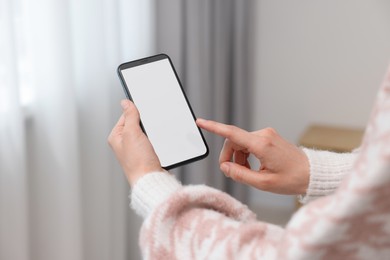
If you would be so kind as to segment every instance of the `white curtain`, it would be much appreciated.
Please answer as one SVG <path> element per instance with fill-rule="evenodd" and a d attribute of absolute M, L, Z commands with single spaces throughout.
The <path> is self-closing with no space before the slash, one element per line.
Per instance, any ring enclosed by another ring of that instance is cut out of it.
<path fill-rule="evenodd" d="M 0 260 L 23 259 L 51 260 L 56 259 L 138 259 L 138 224 L 128 207 L 128 186 L 106 142 L 107 135 L 120 114 L 119 101 L 124 95 L 116 75 L 116 67 L 122 62 L 154 53 L 153 38 L 153 0 L 135 0 L 33 0 L 0 0 Z"/>

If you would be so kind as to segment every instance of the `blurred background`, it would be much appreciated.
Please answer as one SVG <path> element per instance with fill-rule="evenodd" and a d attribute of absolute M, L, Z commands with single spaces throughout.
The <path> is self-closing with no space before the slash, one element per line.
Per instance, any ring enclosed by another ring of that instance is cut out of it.
<path fill-rule="evenodd" d="M 163 52 L 171 56 L 196 115 L 253 130 L 272 126 L 286 139 L 297 144 L 306 127 L 314 123 L 341 127 L 364 128 L 377 90 L 388 64 L 390 55 L 390 2 L 386 0 L 313 1 L 309 0 L 198 0 L 81 0 L 0 0 L 0 260 L 98 259 L 139 259 L 138 236 L 141 220 L 129 208 L 129 187 L 106 141 L 108 135 L 121 112 L 119 103 L 124 95 L 116 73 L 117 66 L 123 62 Z M 248 188 L 225 179 L 218 169 L 217 160 L 223 139 L 205 134 L 211 149 L 209 158 L 174 171 L 184 184 L 204 183 L 228 192 L 254 209 L 259 219 L 282 225 L 286 223 L 295 209 L 295 197 L 275 195 Z"/>

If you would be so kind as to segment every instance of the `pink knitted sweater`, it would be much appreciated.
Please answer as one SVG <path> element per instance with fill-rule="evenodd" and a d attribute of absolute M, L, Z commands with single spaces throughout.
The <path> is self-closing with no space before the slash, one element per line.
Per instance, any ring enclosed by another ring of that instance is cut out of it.
<path fill-rule="evenodd" d="M 166 173 L 150 173 L 141 178 L 133 188 L 131 196 L 131 205 L 145 220 L 141 228 L 140 245 L 144 259 L 390 259 L 390 69 L 378 94 L 377 101 L 372 113 L 361 148 L 356 154 L 336 154 L 303 149 L 309 158 L 311 170 L 310 182 L 307 194 L 303 198 L 304 202 L 313 200 L 298 211 L 284 228 L 256 220 L 255 214 L 237 200 L 222 192 L 206 186 L 183 186 L 172 176 Z"/>

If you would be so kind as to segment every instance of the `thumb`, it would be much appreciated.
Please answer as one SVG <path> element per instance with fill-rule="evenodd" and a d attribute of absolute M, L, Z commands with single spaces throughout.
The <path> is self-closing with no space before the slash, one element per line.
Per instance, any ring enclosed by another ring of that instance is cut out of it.
<path fill-rule="evenodd" d="M 121 104 L 123 110 L 123 114 L 125 122 L 125 124 L 124 128 L 130 128 L 134 129 L 136 127 L 141 127 L 139 126 L 140 120 L 140 116 L 138 111 L 135 105 L 129 100 L 123 100 L 122 99 Z"/>
<path fill-rule="evenodd" d="M 220 165 L 221 172 L 222 171 L 228 177 L 232 178 L 235 181 L 249 185 L 259 189 L 266 190 L 271 176 L 269 174 L 261 173 L 251 170 L 244 166 L 231 162 L 225 162 Z"/>

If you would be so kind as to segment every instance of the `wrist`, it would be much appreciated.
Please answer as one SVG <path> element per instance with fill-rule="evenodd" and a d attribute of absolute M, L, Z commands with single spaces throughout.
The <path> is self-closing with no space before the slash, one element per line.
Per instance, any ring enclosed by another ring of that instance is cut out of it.
<path fill-rule="evenodd" d="M 304 176 L 302 180 L 302 184 L 300 188 L 300 192 L 297 194 L 306 194 L 307 191 L 309 186 L 310 180 L 310 166 L 309 159 L 307 155 L 302 148 L 301 150 L 300 148 L 301 155 L 302 153 L 302 158 L 303 158 L 301 166 L 302 166 L 301 171 L 303 176 Z"/>

